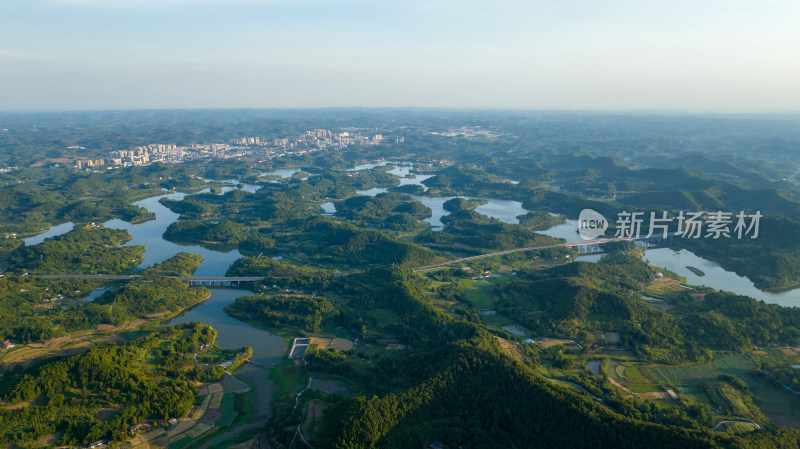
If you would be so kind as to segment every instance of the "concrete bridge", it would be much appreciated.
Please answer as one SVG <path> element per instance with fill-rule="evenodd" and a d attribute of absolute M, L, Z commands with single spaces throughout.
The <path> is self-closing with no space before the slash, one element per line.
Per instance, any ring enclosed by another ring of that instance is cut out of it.
<path fill-rule="evenodd" d="M 600 245 L 613 242 L 630 241 L 634 242 L 639 246 L 646 246 L 643 242 L 664 240 L 663 235 L 658 235 L 647 238 L 643 237 L 636 238 L 630 237 L 622 237 L 603 239 L 590 240 L 578 242 L 571 242 L 530 247 L 518 248 L 456 259 L 414 268 L 414 272 L 420 272 L 455 264 L 515 253 L 562 247 L 569 248 L 578 247 L 580 254 L 590 254 L 601 253 Z M 669 233 L 668 238 L 679 234 L 677 233 Z"/>
<path fill-rule="evenodd" d="M 216 285 L 238 285 L 243 282 L 252 282 L 264 280 L 264 277 L 179 277 L 180 280 L 188 281 L 193 285 L 207 285 L 211 286 Z"/>
<path fill-rule="evenodd" d="M 269 370 L 270 368 L 264 365 L 254 361 L 250 359 L 246 359 L 245 362 L 248 363 L 249 363 L 257 367 L 264 369 Z"/>
<path fill-rule="evenodd" d="M 515 253 L 562 247 L 571 248 L 576 246 L 581 254 L 590 254 L 601 253 L 600 245 L 613 242 L 632 241 L 639 246 L 647 247 L 652 246 L 649 242 L 656 242 L 665 240 L 662 234 L 649 237 L 622 237 L 563 243 L 530 247 L 518 248 L 455 259 L 414 268 L 414 272 L 420 272 L 455 264 Z M 223 286 L 238 285 L 243 282 L 254 282 L 266 279 L 260 276 L 220 277 L 199 277 L 195 276 L 185 277 L 171 276 L 189 282 L 193 285 Z M 143 277 L 139 275 L 109 275 L 87 274 L 53 274 L 51 275 L 39 275 L 40 277 L 53 279 L 66 278 L 112 280 L 129 280 Z M 681 234 L 674 232 L 668 234 L 667 238 Z"/>
<path fill-rule="evenodd" d="M 53 274 L 49 275 L 35 275 L 47 279 L 90 279 L 113 280 L 129 280 L 139 278 L 143 276 L 139 275 L 110 275 L 88 274 Z"/>
<path fill-rule="evenodd" d="M 243 282 L 249 282 L 260 281 L 265 278 L 256 276 L 248 277 L 182 277 L 170 276 L 189 282 L 194 285 L 207 285 L 211 286 L 216 285 L 237 285 Z M 87 279 L 110 280 L 130 280 L 142 278 L 142 275 L 109 275 L 87 274 L 52 274 L 50 275 L 41 275 L 42 278 L 55 279 Z"/>

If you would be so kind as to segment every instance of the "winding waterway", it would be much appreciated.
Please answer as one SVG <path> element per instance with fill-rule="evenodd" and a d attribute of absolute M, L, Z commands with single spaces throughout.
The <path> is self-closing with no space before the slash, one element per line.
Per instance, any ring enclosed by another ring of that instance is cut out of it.
<path fill-rule="evenodd" d="M 182 251 L 203 255 L 203 261 L 195 272 L 196 276 L 224 276 L 229 266 L 242 256 L 238 250 L 218 251 L 195 245 L 181 245 L 164 240 L 163 235 L 168 226 L 179 218 L 179 214 L 173 212 L 159 202 L 161 198 L 183 200 L 188 194 L 176 192 L 140 200 L 134 204 L 155 214 L 155 220 L 133 224 L 118 219 L 107 221 L 104 225 L 109 228 L 126 229 L 133 237 L 126 245 L 142 245 L 146 247 L 141 269 L 163 261 Z M 251 291 L 235 289 L 212 288 L 209 299 L 165 323 L 169 325 L 190 322 L 202 322 L 215 328 L 218 333 L 217 342 L 220 347 L 235 350 L 247 345 L 253 348 L 252 361 L 267 367 L 280 360 L 287 348 L 283 338 L 228 316 L 223 309 L 238 297 L 250 295 Z M 645 257 L 653 265 L 665 268 L 687 278 L 687 284 L 707 286 L 749 296 L 769 302 L 789 306 L 800 306 L 800 289 L 777 293 L 766 292 L 755 288 L 752 282 L 686 250 L 676 251 L 664 248 L 646 250 Z M 271 416 L 272 383 L 268 378 L 266 369 L 250 364 L 246 364 L 235 373 L 253 387 L 254 421 L 264 421 Z M 489 202 L 476 208 L 476 212 L 510 223 L 518 223 L 517 217 L 528 212 L 518 201 L 485 198 Z M 453 197 L 434 197 L 412 196 L 433 210 L 433 216 L 426 220 L 435 229 L 443 228 L 441 218 L 449 213 L 443 209 L 443 203 Z M 569 243 L 579 241 L 575 219 L 542 231 L 543 234 L 566 239 Z M 72 223 L 64 223 L 36 236 L 25 238 L 25 245 L 35 245 L 47 238 L 66 233 L 73 229 Z M 401 177 L 401 185 L 420 184 L 428 175 L 412 175 L 410 166 L 397 166 L 389 172 Z M 296 172 L 286 168 L 268 174 L 285 178 L 292 176 Z M 335 214 L 335 204 L 326 202 L 321 206 L 325 214 Z M 260 186 L 242 184 L 241 188 L 249 192 L 256 192 Z M 685 267 L 695 266 L 706 273 L 700 277 Z M 358 193 L 375 195 L 387 189 L 371 189 Z M 596 261 L 600 255 L 580 257 L 581 260 Z M 227 186 L 221 189 L 222 194 L 234 187 Z M 360 169 L 375 167 L 375 164 L 367 164 Z M 230 180 L 229 184 L 239 184 Z"/>
<path fill-rule="evenodd" d="M 198 245 L 182 245 L 164 240 L 163 235 L 169 225 L 176 221 L 180 215 L 172 211 L 159 202 L 162 197 L 174 200 L 181 200 L 188 194 L 177 192 L 149 198 L 133 203 L 155 214 L 155 220 L 134 224 L 117 219 L 110 220 L 103 224 L 107 227 L 126 230 L 134 237 L 124 245 L 145 245 L 144 261 L 138 267 L 147 268 L 164 261 L 180 252 L 185 251 L 203 256 L 203 261 L 195 272 L 195 276 L 224 276 L 226 271 L 231 264 L 242 256 L 237 249 L 226 252 L 208 249 Z"/>
<path fill-rule="evenodd" d="M 274 363 L 279 361 L 286 349 L 286 344 L 282 338 L 233 318 L 225 313 L 224 307 L 233 302 L 238 297 L 252 295 L 251 291 L 235 289 L 221 289 L 216 288 L 210 289 L 211 297 L 204 302 L 182 313 L 165 324 L 170 325 L 191 322 L 200 322 L 210 325 L 218 331 L 217 344 L 221 347 L 227 349 L 238 349 L 248 345 L 253 349 L 252 360 L 262 366 L 270 366 Z M 245 364 L 236 371 L 236 376 L 245 380 L 253 386 L 254 414 L 257 419 L 265 419 L 271 416 L 270 404 L 272 399 L 272 383 L 267 376 L 267 370 L 261 367 L 250 364 Z"/>
<path fill-rule="evenodd" d="M 701 285 L 742 295 L 746 295 L 765 302 L 796 307 L 800 306 L 800 289 L 795 289 L 779 292 L 770 292 L 761 290 L 755 287 L 751 280 L 723 268 L 718 263 L 702 258 L 687 250 L 678 251 L 667 248 L 646 249 L 644 257 L 650 264 L 667 269 L 685 277 L 688 285 Z M 687 268 L 689 266 L 697 268 L 704 272 L 705 276 L 699 276 Z"/>
<path fill-rule="evenodd" d="M 40 234 L 30 237 L 24 239 L 24 245 L 27 246 L 35 245 L 43 242 L 45 239 L 53 237 L 64 234 L 73 230 L 75 225 L 71 222 L 67 222 L 54 226 L 50 227 L 48 230 Z"/>
<path fill-rule="evenodd" d="M 179 215 L 160 204 L 159 200 L 164 197 L 176 200 L 182 200 L 187 194 L 177 192 L 149 198 L 134 203 L 155 213 L 157 219 L 138 224 L 132 224 L 119 220 L 110 220 L 104 224 L 108 227 L 126 229 L 134 237 L 126 245 L 144 245 L 146 249 L 141 267 L 148 267 L 167 259 L 180 252 L 185 251 L 202 255 L 204 259 L 195 274 L 199 276 L 223 276 L 230 265 L 242 255 L 235 249 L 227 252 L 211 250 L 197 245 L 185 246 L 163 240 L 163 233 L 170 224 L 178 219 Z M 665 268 L 685 277 L 689 285 L 701 285 L 749 296 L 766 302 L 789 306 L 800 306 L 800 288 L 781 292 L 769 292 L 757 289 L 751 281 L 687 250 L 676 251 L 665 248 L 646 249 L 645 258 L 654 265 Z M 488 203 L 477 207 L 476 211 L 509 223 L 517 223 L 517 216 L 528 212 L 516 201 L 487 198 Z M 442 217 L 449 213 L 441 207 L 450 197 L 429 197 L 412 195 L 433 210 L 433 216 L 425 220 L 435 229 L 443 229 Z M 547 235 L 564 239 L 569 242 L 580 241 L 575 220 L 568 220 L 561 224 L 540 232 Z M 429 175 L 414 175 L 409 164 L 395 164 L 389 172 L 400 177 L 401 185 L 412 184 L 420 185 Z M 52 227 L 44 233 L 24 239 L 26 245 L 38 244 L 46 238 L 66 233 L 72 229 L 71 222 Z M 335 214 L 335 204 L 330 202 L 322 205 L 322 214 Z M 388 161 L 376 164 L 364 164 L 350 170 L 362 170 L 390 164 Z M 285 177 L 295 173 L 295 169 L 284 169 L 271 173 Z M 594 262 L 600 259 L 599 255 L 580 256 L 579 260 Z M 249 192 L 255 192 L 260 186 L 244 184 L 240 187 Z M 686 268 L 688 266 L 696 267 L 705 272 L 705 276 L 699 276 Z M 381 189 L 358 192 L 364 194 L 376 194 L 387 190 Z M 223 320 L 229 319 L 226 314 L 220 313 Z M 226 191 L 234 187 L 226 186 L 221 190 Z M 232 179 L 229 184 L 237 184 Z"/>
<path fill-rule="evenodd" d="M 526 214 L 528 211 L 522 207 L 522 203 L 518 201 L 487 198 L 464 197 L 471 200 L 484 200 L 488 203 L 477 206 L 474 210 L 479 213 L 506 223 L 519 223 L 518 216 Z M 379 162 L 381 163 L 366 164 L 358 165 L 348 171 L 357 171 L 371 169 L 392 164 L 393 168 L 386 172 L 401 178 L 399 186 L 410 185 L 418 185 L 424 187 L 423 181 L 434 175 L 413 174 L 413 165 L 406 163 Z M 451 213 L 443 208 L 444 202 L 457 197 L 453 196 L 445 197 L 436 197 L 413 195 L 408 195 L 431 209 L 432 216 L 423 220 L 431 225 L 431 229 L 435 231 L 445 228 L 441 218 Z M 363 195 L 375 196 L 389 190 L 385 188 L 377 187 L 356 192 Z"/>
<path fill-rule="evenodd" d="M 794 289 L 781 292 L 769 292 L 756 288 L 752 281 L 731 271 L 724 269 L 717 263 L 703 258 L 687 250 L 676 251 L 668 248 L 650 248 L 645 251 L 644 258 L 652 265 L 664 268 L 686 278 L 688 285 L 705 286 L 755 298 L 770 303 L 795 307 L 800 306 L 800 289 Z M 553 237 L 563 238 L 569 242 L 582 241 L 577 232 L 577 220 L 567 220 L 567 222 L 540 232 Z M 581 256 L 579 260 L 595 262 L 599 260 L 599 256 Z M 687 268 L 689 266 L 697 268 L 704 272 L 705 276 L 699 276 Z"/>
<path fill-rule="evenodd" d="M 279 360 L 286 350 L 286 344 L 282 338 L 269 332 L 262 330 L 228 316 L 224 311 L 224 307 L 242 296 L 251 295 L 251 291 L 235 289 L 210 288 L 211 295 L 206 301 L 186 311 L 163 325 L 169 325 L 187 322 L 200 322 L 210 325 L 218 331 L 217 344 L 222 348 L 236 350 L 248 345 L 253 348 L 252 360 L 263 366 L 270 366 Z M 105 223 L 107 227 L 127 230 L 134 237 L 125 245 L 144 245 L 146 249 L 141 267 L 148 267 L 165 260 L 182 251 L 203 255 L 203 261 L 195 272 L 196 276 L 224 276 L 229 266 L 242 255 L 236 250 L 225 252 L 212 250 L 195 245 L 189 246 L 178 245 L 163 239 L 163 234 L 169 225 L 178 219 L 179 215 L 173 212 L 159 202 L 161 198 L 181 200 L 187 195 L 183 193 L 169 193 L 134 203 L 155 214 L 155 220 L 137 224 L 133 224 L 119 220 L 112 220 Z M 250 364 L 246 364 L 237 370 L 236 376 L 248 382 L 253 387 L 254 420 L 265 420 L 271 416 L 272 383 L 268 378 L 266 369 Z M 248 190 L 256 190 L 243 186 Z"/>

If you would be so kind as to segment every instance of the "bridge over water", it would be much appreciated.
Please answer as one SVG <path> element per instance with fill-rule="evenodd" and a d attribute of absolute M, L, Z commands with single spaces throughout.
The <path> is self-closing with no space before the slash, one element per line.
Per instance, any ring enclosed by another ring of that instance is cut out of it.
<path fill-rule="evenodd" d="M 196 285 L 225 285 L 238 284 L 242 282 L 248 282 L 261 281 L 265 277 L 253 276 L 249 277 L 245 276 L 235 277 L 187 277 L 171 276 Z M 130 280 L 142 278 L 142 275 L 111 275 L 89 274 L 52 274 L 50 275 L 41 275 L 41 277 L 51 279 L 88 279 L 111 280 Z"/>
<path fill-rule="evenodd" d="M 591 254 L 601 252 L 598 246 L 613 242 L 632 241 L 641 246 L 648 246 L 647 242 L 664 240 L 664 236 L 653 236 L 651 237 L 622 237 L 545 245 L 511 249 L 450 260 L 414 268 L 415 272 L 425 271 L 450 265 L 509 254 L 554 248 L 570 248 L 577 247 L 581 254 Z M 237 285 L 243 282 L 255 282 L 265 280 L 263 276 L 246 276 L 232 277 L 228 276 L 214 277 L 202 277 L 192 276 L 188 277 L 172 276 L 195 285 L 207 285 L 212 286 Z M 56 279 L 65 278 L 113 280 L 130 280 L 139 278 L 143 275 L 112 275 L 90 274 L 49 274 L 51 275 L 39 275 L 44 278 Z M 666 238 L 681 235 L 677 233 L 669 233 Z"/>
<path fill-rule="evenodd" d="M 225 285 L 225 283 L 231 284 L 232 283 L 238 284 L 242 282 L 255 282 L 264 280 L 264 277 L 255 276 L 251 277 L 244 276 L 242 277 L 179 277 L 179 279 L 198 285 Z"/>
<path fill-rule="evenodd" d="M 598 246 L 612 242 L 633 241 L 638 245 L 643 242 L 664 240 L 664 236 L 653 236 L 648 238 L 642 237 L 622 237 L 603 239 L 599 239 L 576 242 L 571 242 L 547 245 L 519 248 L 483 254 L 451 260 L 414 268 L 414 272 L 419 272 L 444 267 L 449 265 L 515 253 L 547 249 L 552 248 L 570 248 L 577 247 L 581 254 L 589 254 L 601 252 Z M 666 236 L 671 237 L 680 234 L 676 233 L 671 233 Z"/>

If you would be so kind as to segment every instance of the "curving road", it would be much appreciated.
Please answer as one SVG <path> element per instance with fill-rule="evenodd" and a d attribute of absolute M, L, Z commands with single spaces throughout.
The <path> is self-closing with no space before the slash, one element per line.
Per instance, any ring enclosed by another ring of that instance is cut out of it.
<path fill-rule="evenodd" d="M 754 427 L 756 429 L 761 429 L 760 425 L 756 423 L 748 421 L 725 420 L 719 422 L 712 428 L 710 429 L 713 431 L 717 431 L 719 427 L 725 424 L 730 423 L 735 423 L 742 424 Z"/>
<path fill-rule="evenodd" d="M 629 241 L 637 240 L 636 238 L 628 237 L 618 237 L 620 238 L 599 239 L 580 242 L 571 242 L 548 245 L 520 248 L 489 253 L 446 261 L 438 263 L 414 268 L 414 271 L 418 272 L 446 266 L 453 264 L 461 263 L 486 258 L 500 256 L 508 254 L 538 250 L 562 247 L 577 247 L 589 245 L 598 245 L 612 242 Z"/>

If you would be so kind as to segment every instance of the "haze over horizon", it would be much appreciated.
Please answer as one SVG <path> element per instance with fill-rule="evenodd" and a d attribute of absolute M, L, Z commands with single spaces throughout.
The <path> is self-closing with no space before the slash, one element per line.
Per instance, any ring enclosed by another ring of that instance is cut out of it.
<path fill-rule="evenodd" d="M 645 110 L 721 112 L 781 112 L 800 111 L 800 62 L 795 45 L 800 41 L 800 4 L 788 0 L 678 1 L 660 4 L 635 0 L 613 0 L 609 2 L 500 1 L 489 4 L 475 1 L 257 0 L 11 0 L 0 3 L 0 110 L 61 110 L 210 108 L 400 107 Z"/>

